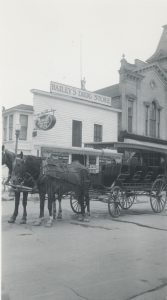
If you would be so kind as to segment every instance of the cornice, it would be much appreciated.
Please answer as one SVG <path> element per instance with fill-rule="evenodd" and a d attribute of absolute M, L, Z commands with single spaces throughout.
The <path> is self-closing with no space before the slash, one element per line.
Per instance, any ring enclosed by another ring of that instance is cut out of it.
<path fill-rule="evenodd" d="M 141 73 L 149 70 L 153 70 L 154 69 L 157 73 L 157 74 L 161 76 L 161 78 L 166 85 L 167 83 L 167 76 L 158 63 L 151 63 L 153 64 L 149 64 L 140 69 L 139 69 L 133 72 L 137 73 Z"/>
<path fill-rule="evenodd" d="M 78 98 L 74 98 L 70 96 L 53 93 L 48 92 L 36 89 L 31 89 L 31 92 L 35 95 L 39 95 L 43 97 L 47 97 L 57 99 L 57 98 L 66 101 L 70 102 L 69 101 L 73 102 L 77 104 L 83 105 L 90 106 L 98 108 L 109 111 L 118 112 L 122 112 L 122 110 L 120 109 L 113 108 L 113 106 L 111 106 L 103 105 L 99 103 L 91 102 Z"/>

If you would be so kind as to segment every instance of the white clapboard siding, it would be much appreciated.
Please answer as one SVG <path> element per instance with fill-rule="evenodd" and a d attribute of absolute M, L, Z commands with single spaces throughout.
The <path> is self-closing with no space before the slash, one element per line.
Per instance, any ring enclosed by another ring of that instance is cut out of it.
<path fill-rule="evenodd" d="M 116 111 L 112 111 L 110 107 L 104 107 L 96 105 L 92 106 L 83 104 L 79 101 L 75 102 L 57 97 L 53 98 L 46 95 L 34 94 L 34 114 L 36 114 L 44 111 L 47 109 L 55 109 L 56 123 L 54 127 L 50 130 L 46 131 L 38 130 L 37 135 L 34 139 L 34 145 L 42 143 L 47 145 L 54 144 L 55 146 L 70 147 L 72 146 L 72 120 L 82 121 L 82 142 L 84 143 L 93 141 L 94 129 L 94 124 L 99 124 L 103 126 L 103 141 L 117 141 L 117 124 L 118 114 Z"/>

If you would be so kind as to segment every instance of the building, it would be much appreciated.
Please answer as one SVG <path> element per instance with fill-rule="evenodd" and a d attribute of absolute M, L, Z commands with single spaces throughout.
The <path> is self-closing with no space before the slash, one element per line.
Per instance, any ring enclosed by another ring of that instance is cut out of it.
<path fill-rule="evenodd" d="M 114 107 L 123 110 L 119 112 L 118 129 L 118 140 L 122 142 L 135 143 L 152 146 L 167 147 L 167 70 L 167 25 L 165 25 L 159 42 L 154 54 L 144 62 L 138 59 L 135 60 L 134 64 L 128 63 L 123 54 L 121 61 L 121 66 L 119 72 L 120 76 L 119 83 L 96 91 L 99 94 L 107 96 L 112 98 L 112 104 Z"/>
<path fill-rule="evenodd" d="M 3 108 L 2 115 L 3 127 L 2 142 L 5 146 L 5 148 L 15 152 L 15 148 L 16 140 L 15 131 L 18 124 L 20 124 L 20 131 L 18 145 L 18 151 L 22 150 L 24 154 L 30 154 L 32 151 L 32 142 L 33 120 L 33 106 L 29 105 L 22 104 L 15 106 L 8 109 Z"/>
<path fill-rule="evenodd" d="M 68 161 L 69 163 L 74 160 L 77 160 L 85 164 L 85 159 L 87 160 L 91 155 L 96 154 L 96 160 L 98 156 L 94 149 L 85 149 L 83 144 L 89 141 L 103 142 L 111 140 L 117 141 L 118 133 L 117 125 L 119 109 L 113 108 L 111 105 L 111 98 L 109 97 L 99 95 L 96 93 L 92 93 L 84 89 L 81 89 L 53 82 L 50 82 L 50 92 L 33 89 L 31 91 L 33 95 L 34 119 L 35 127 L 33 134 L 33 148 L 34 155 L 43 156 L 53 155 L 64 161 Z M 113 153 L 117 151 L 112 151 Z"/>

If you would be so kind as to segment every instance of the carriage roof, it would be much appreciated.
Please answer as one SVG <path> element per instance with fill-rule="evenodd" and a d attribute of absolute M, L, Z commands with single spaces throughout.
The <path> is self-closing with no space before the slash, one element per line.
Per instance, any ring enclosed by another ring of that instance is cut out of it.
<path fill-rule="evenodd" d="M 49 147 L 46 147 L 46 145 L 40 145 L 41 147 L 41 151 L 42 149 L 46 149 L 50 152 L 53 153 L 58 151 L 59 152 L 73 154 L 77 154 L 93 156 L 93 155 L 98 156 L 103 156 L 115 158 L 122 158 L 122 154 L 121 153 L 117 153 L 117 150 L 115 149 L 96 149 L 92 147 L 81 147 L 83 148 L 77 147 L 57 147 L 53 146 Z"/>
<path fill-rule="evenodd" d="M 102 149 L 107 150 L 104 148 L 116 149 L 119 151 L 126 151 L 143 152 L 149 152 L 163 154 L 167 155 L 167 146 L 165 145 L 153 145 L 141 144 L 125 142 L 100 142 L 96 143 L 89 143 L 85 145 L 93 147 L 96 149 Z"/>

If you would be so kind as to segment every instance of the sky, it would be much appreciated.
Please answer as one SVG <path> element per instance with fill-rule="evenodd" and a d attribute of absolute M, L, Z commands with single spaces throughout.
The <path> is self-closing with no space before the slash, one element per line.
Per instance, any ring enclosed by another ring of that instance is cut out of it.
<path fill-rule="evenodd" d="M 0 57 L 0 96 L 2 105 L 8 108 L 22 103 L 33 105 L 33 96 L 30 90 L 35 89 L 49 91 L 50 80 L 80 88 L 80 82 L 81 76 L 86 78 L 86 90 L 93 91 L 119 82 L 119 75 L 120 61 L 123 53 L 129 63 L 133 63 L 136 58 L 145 61 L 153 54 L 158 44 L 162 31 L 162 26 L 167 24 L 167 0 L 0 0 L 0 32 L 1 36 Z"/>

